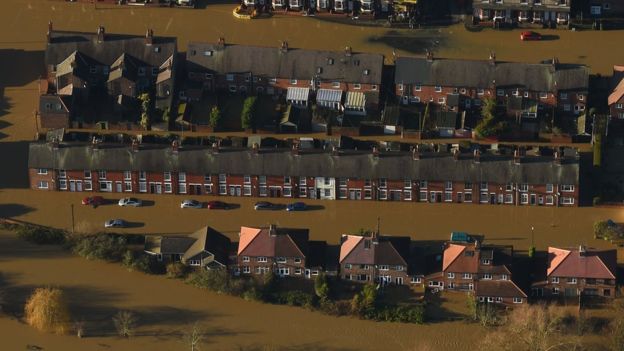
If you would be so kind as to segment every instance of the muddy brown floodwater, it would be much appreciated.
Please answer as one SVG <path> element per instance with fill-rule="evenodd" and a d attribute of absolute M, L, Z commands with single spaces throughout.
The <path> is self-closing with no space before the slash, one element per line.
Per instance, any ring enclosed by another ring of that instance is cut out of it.
<path fill-rule="evenodd" d="M 311 228 L 311 237 L 337 243 L 340 234 L 374 226 L 377 217 L 381 217 L 381 229 L 385 234 L 409 235 L 418 240 L 444 240 L 452 229 L 484 234 L 492 242 L 513 244 L 517 249 L 525 249 L 530 243 L 530 227 L 534 225 L 536 246 L 542 250 L 548 245 L 607 245 L 592 238 L 591 227 L 595 220 L 608 218 L 624 222 L 624 211 L 619 209 L 581 208 L 530 208 L 526 207 L 364 202 L 309 202 L 322 209 L 303 213 L 257 212 L 252 210 L 253 199 L 226 199 L 242 206 L 233 211 L 179 210 L 180 196 L 140 196 L 155 203 L 151 207 L 124 210 L 112 204 L 95 209 L 79 206 L 81 195 L 27 191 L 27 143 L 37 131 L 33 114 L 38 93 L 35 81 L 43 73 L 43 54 L 48 19 L 59 29 L 93 31 L 102 23 L 108 32 L 143 34 L 147 28 L 153 28 L 157 35 L 177 36 L 182 52 L 190 40 L 213 41 L 223 35 L 227 42 L 276 46 L 285 39 L 294 47 L 340 50 L 348 44 L 358 51 L 380 52 L 391 58 L 394 49 L 398 55 L 423 53 L 427 48 L 444 57 L 486 58 L 491 50 L 502 60 L 534 62 L 556 56 L 562 61 L 590 64 L 595 73 L 609 74 L 612 64 L 624 62 L 624 46 L 616 45 L 624 35 L 622 31 L 596 32 L 542 31 L 551 41 L 520 43 L 518 31 L 487 31 L 471 33 L 458 26 L 420 31 L 397 30 L 379 27 L 361 27 L 327 22 L 312 18 L 276 17 L 254 21 L 235 20 L 231 15 L 232 4 L 209 5 L 201 10 L 124 8 L 112 7 L 95 10 L 94 5 L 42 0 L 1 0 L 0 6 L 0 155 L 4 161 L 0 176 L 0 215 L 63 228 L 71 228 L 71 204 L 75 204 L 74 213 L 76 230 L 99 230 L 106 219 L 123 218 L 137 224 L 130 232 L 167 233 L 189 233 L 204 225 L 211 225 L 235 239 L 240 225 L 279 225 Z M 3 350 L 21 350 L 28 344 L 41 346 L 46 350 L 181 350 L 179 337 L 182 326 L 200 320 L 209 330 L 208 346 L 211 351 L 270 345 L 296 350 L 414 350 L 424 344 L 435 350 L 465 350 L 483 334 L 478 327 L 460 322 L 437 323 L 423 326 L 369 322 L 346 318 L 336 318 L 293 308 L 260 304 L 198 290 L 175 281 L 129 272 L 116 265 L 85 261 L 52 247 L 36 247 L 16 240 L 9 234 L 0 232 L 0 273 L 10 301 L 19 306 L 34 287 L 45 285 L 60 286 L 68 292 L 75 316 L 89 321 L 88 337 L 82 339 L 39 333 L 12 318 L 0 316 L 0 337 Z M 103 334 L 110 332 L 110 317 L 119 309 L 133 309 L 141 316 L 140 336 L 126 341 Z"/>

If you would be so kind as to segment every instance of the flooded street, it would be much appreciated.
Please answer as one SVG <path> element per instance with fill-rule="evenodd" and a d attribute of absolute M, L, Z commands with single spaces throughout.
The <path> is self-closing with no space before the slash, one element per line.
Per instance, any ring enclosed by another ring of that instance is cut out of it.
<path fill-rule="evenodd" d="M 494 50 L 499 60 L 535 62 L 556 56 L 560 61 L 590 64 L 594 73 L 609 74 L 614 63 L 624 64 L 624 46 L 614 44 L 621 42 L 624 31 L 594 32 L 542 31 L 553 40 L 525 43 L 519 41 L 519 31 L 499 31 L 467 32 L 461 25 L 420 31 L 401 30 L 379 27 L 362 27 L 293 16 L 244 21 L 234 19 L 231 14 L 233 4 L 210 5 L 199 10 L 116 7 L 96 10 L 93 5 L 43 0 L 2 0 L 0 5 L 0 154 L 6 162 L 0 176 L 0 217 L 9 217 L 68 229 L 72 228 L 71 204 L 74 204 L 74 228 L 81 231 L 100 230 L 106 219 L 122 218 L 140 225 L 131 232 L 160 233 L 189 233 L 204 225 L 210 225 L 236 240 L 240 225 L 265 226 L 269 224 L 310 228 L 311 238 L 337 243 L 341 234 L 375 226 L 377 217 L 381 217 L 381 229 L 384 234 L 408 235 L 417 240 L 445 240 L 453 230 L 484 234 L 489 242 L 512 244 L 521 251 L 530 245 L 530 226 L 535 227 L 535 242 L 538 249 L 545 249 L 549 245 L 575 246 L 581 244 L 600 247 L 607 244 L 592 238 L 592 223 L 607 218 L 624 223 L 624 210 L 599 208 L 562 208 L 330 201 L 309 201 L 322 209 L 297 213 L 254 211 L 252 205 L 257 199 L 225 198 L 242 206 L 232 211 L 179 210 L 180 196 L 139 196 L 145 200 L 154 200 L 154 206 L 134 209 L 108 205 L 95 209 L 78 205 L 85 194 L 31 191 L 27 189 L 27 142 L 35 137 L 36 127 L 34 116 L 38 93 L 36 81 L 43 72 L 43 54 L 48 19 L 52 20 L 56 29 L 94 32 L 100 23 L 111 33 L 144 34 L 147 28 L 153 28 L 156 35 L 178 36 L 179 50 L 184 51 L 188 41 L 215 41 L 222 35 L 228 42 L 278 47 L 280 40 L 287 40 L 292 47 L 339 50 L 350 44 L 354 50 L 384 53 L 390 63 L 393 50 L 399 55 L 419 54 L 430 48 L 440 57 L 484 59 Z M 42 334 L 8 317 L 0 317 L 0 335 L 7 350 L 22 350 L 27 343 L 39 345 L 48 350 L 182 350 L 179 338 L 181 326 L 199 320 L 209 329 L 208 350 L 231 350 L 243 346 L 261 350 L 265 344 L 296 350 L 418 350 L 417 345 L 430 345 L 433 350 L 466 350 L 482 336 L 479 327 L 461 322 L 437 323 L 423 326 L 369 322 L 328 316 L 288 307 L 265 305 L 201 291 L 172 280 L 129 272 L 117 265 L 88 261 L 66 254 L 57 248 L 35 247 L 16 240 L 6 233 L 0 233 L 0 271 L 11 296 L 22 296 L 36 286 L 48 285 L 59 286 L 69 291 L 73 310 L 89 312 L 89 318 L 109 319 L 118 309 L 125 308 L 141 312 L 141 336 L 128 340 L 96 335 L 82 339 Z"/>

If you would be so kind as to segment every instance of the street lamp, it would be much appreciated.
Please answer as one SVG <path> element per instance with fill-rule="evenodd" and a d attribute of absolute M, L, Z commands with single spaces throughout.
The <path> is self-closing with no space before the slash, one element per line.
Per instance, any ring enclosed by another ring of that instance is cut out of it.
<path fill-rule="evenodd" d="M 535 248 L 533 247 L 535 247 L 534 244 L 534 226 L 531 226 L 531 247 Z"/>

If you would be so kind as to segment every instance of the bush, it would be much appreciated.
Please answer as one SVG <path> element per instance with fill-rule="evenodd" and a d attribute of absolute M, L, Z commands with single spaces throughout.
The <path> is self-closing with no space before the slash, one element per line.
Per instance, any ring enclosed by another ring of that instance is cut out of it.
<path fill-rule="evenodd" d="M 399 306 L 387 306 L 374 311 L 374 320 L 381 321 L 394 322 L 423 324 L 426 320 L 425 315 L 425 310 L 424 305 L 420 305 L 410 306 L 401 305 Z"/>
<path fill-rule="evenodd" d="M 197 287 L 202 288 L 208 289 L 220 293 L 230 293 L 231 290 L 230 285 L 230 279 L 232 279 L 229 273 L 225 270 L 200 270 L 202 271 L 193 272 L 189 277 L 187 281 L 188 283 Z"/>
<path fill-rule="evenodd" d="M 119 262 L 126 251 L 126 241 L 124 237 L 117 235 L 99 234 L 97 235 L 83 236 L 76 239 L 72 248 L 73 252 L 88 259 L 100 259 L 115 262 Z"/>
<path fill-rule="evenodd" d="M 25 321 L 31 326 L 41 331 L 52 332 L 59 334 L 65 334 L 69 329 L 70 317 L 69 310 L 64 297 L 62 290 L 55 288 L 37 288 L 27 301 L 25 308 Z"/>
<path fill-rule="evenodd" d="M 321 273 L 321 274 L 317 275 L 314 282 L 314 287 L 316 296 L 322 300 L 327 300 L 329 297 L 329 284 L 327 278 L 325 274 Z"/>
<path fill-rule="evenodd" d="M 64 231 L 56 229 L 40 227 L 28 225 L 23 225 L 21 226 L 16 226 L 16 232 L 17 236 L 24 240 L 38 244 L 61 244 L 65 243 L 66 235 Z"/>
<path fill-rule="evenodd" d="M 303 292 L 304 291 L 295 290 L 291 291 L 280 292 L 275 294 L 274 301 L 279 304 L 285 304 L 291 306 L 298 306 L 310 308 L 314 307 L 314 296 L 311 294 Z"/>
<path fill-rule="evenodd" d="M 593 202 L 592 200 L 593 206 L 596 206 L 600 204 L 601 202 L 601 198 L 599 196 L 595 196 L 594 198 L 593 196 Z"/>
<path fill-rule="evenodd" d="M 536 250 L 537 249 L 533 246 L 531 246 L 528 251 L 528 257 L 530 258 L 534 258 Z"/>
<path fill-rule="evenodd" d="M 149 257 L 141 253 L 137 254 L 131 250 L 127 250 L 124 254 L 122 260 L 122 264 L 130 271 L 137 271 L 145 273 L 151 273 L 152 271 L 150 266 L 150 262 Z"/>
<path fill-rule="evenodd" d="M 166 273 L 168 278 L 173 278 L 177 279 L 185 277 L 187 272 L 187 268 L 185 265 L 180 262 L 176 262 L 174 263 L 170 263 L 166 265 Z"/>
<path fill-rule="evenodd" d="M 253 127 L 255 117 L 256 101 L 256 96 L 250 96 L 245 99 L 241 113 L 241 126 L 245 129 Z"/>

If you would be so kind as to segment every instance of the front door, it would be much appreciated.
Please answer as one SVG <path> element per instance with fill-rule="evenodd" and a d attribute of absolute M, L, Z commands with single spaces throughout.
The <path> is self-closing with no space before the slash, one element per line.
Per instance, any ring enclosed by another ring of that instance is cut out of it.
<path fill-rule="evenodd" d="M 403 285 L 403 277 L 396 277 L 395 283 L 398 285 Z"/>
<path fill-rule="evenodd" d="M 531 194 L 530 197 L 530 203 L 531 205 L 535 205 L 536 203 L 536 194 Z"/>
<path fill-rule="evenodd" d="M 463 193 L 457 193 L 457 202 L 460 203 L 462 202 L 463 198 Z"/>
<path fill-rule="evenodd" d="M 541 194 L 538 199 L 538 203 L 539 205 L 543 205 L 544 203 L 544 198 Z"/>
<path fill-rule="evenodd" d="M 75 192 L 76 190 L 76 182 L 74 180 L 70 180 L 70 190 L 71 192 Z"/>
<path fill-rule="evenodd" d="M 498 194 L 498 204 L 502 204 L 504 201 L 504 195 L 502 194 Z"/>
<path fill-rule="evenodd" d="M 491 195 L 490 193 L 490 204 L 495 204 L 496 202 L 496 194 L 492 193 Z"/>
<path fill-rule="evenodd" d="M 434 192 L 430 192 L 430 202 L 435 203 L 436 201 L 436 193 Z"/>
<path fill-rule="evenodd" d="M 83 191 L 83 188 L 82 181 L 77 181 L 75 182 L 76 186 L 76 191 L 81 192 Z"/>
<path fill-rule="evenodd" d="M 116 185 L 116 192 L 121 193 L 123 191 L 122 187 L 122 183 L 120 182 L 116 182 L 115 187 Z"/>

